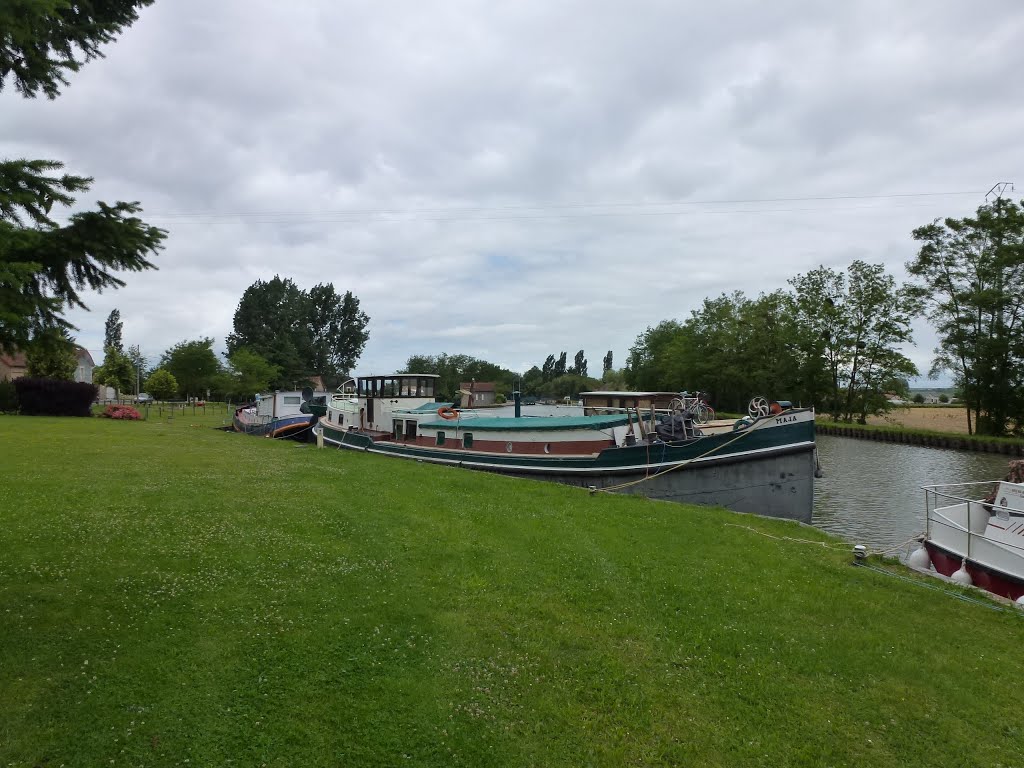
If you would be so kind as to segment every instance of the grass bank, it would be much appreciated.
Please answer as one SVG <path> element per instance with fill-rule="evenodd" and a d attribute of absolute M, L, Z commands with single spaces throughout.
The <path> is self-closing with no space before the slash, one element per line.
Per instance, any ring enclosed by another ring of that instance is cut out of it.
<path fill-rule="evenodd" d="M 718 511 L 585 492 L 557 486 L 218 432 L 219 414 L 138 421 L 0 417 L 0 655 L 0 765 L 452 765 L 923 766 L 1024 764 L 1024 731 L 1012 715 L 1024 706 L 1024 695 L 1015 674 L 1024 619 L 852 566 L 847 552 L 770 538 L 751 531 L 836 543 L 812 529 Z"/>
<path fill-rule="evenodd" d="M 818 416 L 816 420 L 817 431 L 821 434 L 827 434 L 888 442 L 894 442 L 934 447 L 1005 454 L 1015 456 L 1024 456 L 1024 440 L 1018 438 L 969 435 L 964 432 L 949 432 L 933 429 L 904 427 L 888 424 L 871 424 L 863 425 L 836 421 L 824 416 Z"/>

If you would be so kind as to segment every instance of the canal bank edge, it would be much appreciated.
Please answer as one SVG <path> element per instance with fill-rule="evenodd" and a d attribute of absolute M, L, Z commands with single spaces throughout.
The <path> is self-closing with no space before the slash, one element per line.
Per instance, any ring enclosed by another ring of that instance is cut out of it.
<path fill-rule="evenodd" d="M 966 435 L 952 435 L 940 433 L 929 433 L 892 428 L 876 427 L 817 421 L 815 430 L 820 434 L 922 446 L 999 454 L 1011 456 L 1024 456 L 1024 441 L 1005 439 L 988 439 L 981 437 Z"/>

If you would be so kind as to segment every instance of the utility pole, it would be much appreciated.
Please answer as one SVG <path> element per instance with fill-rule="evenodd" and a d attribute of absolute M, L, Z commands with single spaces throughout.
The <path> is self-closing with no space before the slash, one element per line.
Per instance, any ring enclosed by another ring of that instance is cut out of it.
<path fill-rule="evenodd" d="M 1010 192 L 1014 191 L 1014 186 L 1013 182 L 998 182 L 992 186 L 992 187 L 985 195 L 985 202 L 989 202 L 989 197 L 994 194 L 997 201 L 1002 199 L 1003 193 L 1009 188 Z"/>

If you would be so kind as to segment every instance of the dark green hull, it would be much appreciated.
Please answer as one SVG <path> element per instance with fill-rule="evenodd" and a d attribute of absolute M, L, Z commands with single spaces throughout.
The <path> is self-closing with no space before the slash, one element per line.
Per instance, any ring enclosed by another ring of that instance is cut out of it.
<path fill-rule="evenodd" d="M 322 421 L 319 428 L 326 442 L 346 448 L 423 461 L 447 464 L 527 478 L 551 480 L 576 486 L 641 494 L 652 498 L 724 506 L 733 510 L 810 522 L 816 464 L 813 412 L 789 424 L 781 421 L 766 428 L 716 435 L 680 444 L 656 443 L 606 449 L 595 456 L 536 456 L 508 455 L 410 445 L 395 441 L 374 440 L 357 432 L 347 432 Z"/>

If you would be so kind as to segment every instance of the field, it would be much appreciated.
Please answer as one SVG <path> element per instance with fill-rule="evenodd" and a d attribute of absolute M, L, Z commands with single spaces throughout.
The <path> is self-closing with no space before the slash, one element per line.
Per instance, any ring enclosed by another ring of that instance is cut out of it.
<path fill-rule="evenodd" d="M 918 429 L 957 434 L 967 434 L 967 423 L 966 408 L 954 406 L 907 406 L 894 409 L 884 416 L 868 417 L 868 423 L 874 425 L 898 426 L 910 429 Z"/>
<path fill-rule="evenodd" d="M 813 529 L 771 520 L 543 484 L 214 431 L 224 412 L 133 422 L 0 416 L 0 766 L 383 766 L 674 765 L 697 766 L 1024 766 L 1024 730 L 1013 714 L 1024 708 L 1024 691 L 1016 675 L 1024 615 L 917 577 L 899 578 L 852 565 L 847 546 Z"/>

